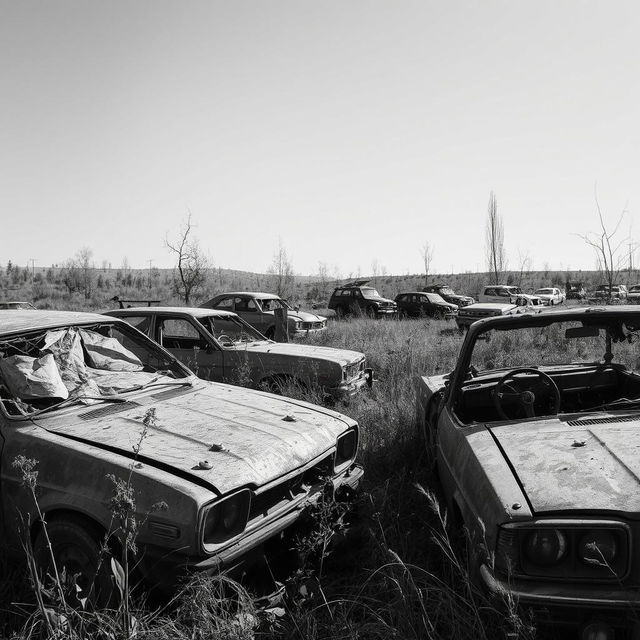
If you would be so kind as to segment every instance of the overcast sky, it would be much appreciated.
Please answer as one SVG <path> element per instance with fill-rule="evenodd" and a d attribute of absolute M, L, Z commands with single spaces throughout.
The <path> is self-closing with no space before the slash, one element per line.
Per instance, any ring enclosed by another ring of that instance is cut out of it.
<path fill-rule="evenodd" d="M 0 0 L 0 261 L 45 266 L 64 261 L 85 246 L 92 249 L 96 263 L 167 266 L 173 263 L 163 239 L 175 235 L 190 210 L 196 234 L 216 266 L 255 271 L 267 270 L 280 237 L 297 273 L 315 273 L 321 261 L 342 275 L 371 273 L 374 260 L 390 274 L 421 272 L 420 246 L 427 240 L 434 248 L 433 271 L 484 270 L 484 224 L 490 191 L 495 191 L 511 267 L 528 252 L 535 268 L 594 268 L 593 254 L 575 234 L 597 229 L 594 191 L 611 226 L 626 207 L 622 233 L 640 240 L 640 225 L 633 224 L 640 206 L 640 5 L 636 2 L 376 0 L 260 0 L 194 1 Z"/>

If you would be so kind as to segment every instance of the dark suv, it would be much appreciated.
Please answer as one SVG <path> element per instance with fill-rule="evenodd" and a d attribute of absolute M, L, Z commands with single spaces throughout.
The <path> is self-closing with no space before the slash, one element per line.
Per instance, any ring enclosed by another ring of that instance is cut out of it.
<path fill-rule="evenodd" d="M 369 280 L 359 280 L 336 287 L 328 303 L 328 308 L 334 310 L 339 317 L 351 314 L 361 314 L 373 317 L 395 316 L 397 312 L 397 306 L 395 302 L 380 295 L 374 287 L 366 286 Z"/>
<path fill-rule="evenodd" d="M 438 294 L 446 301 L 460 307 L 469 305 L 475 302 L 473 297 L 456 294 L 449 285 L 440 283 L 442 284 L 435 284 L 424 287 L 422 291 Z"/>

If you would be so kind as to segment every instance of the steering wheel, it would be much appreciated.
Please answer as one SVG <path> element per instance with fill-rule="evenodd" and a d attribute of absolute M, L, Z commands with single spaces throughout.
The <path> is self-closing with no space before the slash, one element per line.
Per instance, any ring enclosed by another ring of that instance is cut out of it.
<path fill-rule="evenodd" d="M 509 420 L 517 418 L 508 416 L 503 405 L 503 400 L 515 401 L 523 409 L 527 418 L 546 415 L 557 415 L 561 402 L 561 394 L 555 382 L 549 375 L 533 368 L 520 368 L 511 371 L 501 378 L 492 393 L 495 405 L 499 415 L 502 419 Z M 517 378 L 524 374 L 526 378 Z"/>
<path fill-rule="evenodd" d="M 233 340 L 227 335 L 225 334 L 219 334 L 217 338 L 220 343 L 224 346 L 233 346 L 234 344 Z"/>

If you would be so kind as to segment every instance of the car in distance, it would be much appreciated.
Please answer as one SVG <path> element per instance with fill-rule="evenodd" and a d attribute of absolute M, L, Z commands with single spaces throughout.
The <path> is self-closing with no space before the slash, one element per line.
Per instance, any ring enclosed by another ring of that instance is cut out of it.
<path fill-rule="evenodd" d="M 565 301 L 565 295 L 558 287 L 546 287 L 537 289 L 534 293 L 534 296 L 540 298 L 545 306 L 552 306 L 560 304 Z"/>
<path fill-rule="evenodd" d="M 537 313 L 541 311 L 543 307 L 542 301 L 536 297 L 518 295 L 511 298 L 512 302 L 506 301 L 502 303 L 492 302 L 480 302 L 459 308 L 455 318 L 457 325 L 460 329 L 465 329 L 474 322 L 488 317 L 517 315 L 525 313 Z"/>
<path fill-rule="evenodd" d="M 450 286 L 440 283 L 442 284 L 436 284 L 425 286 L 422 291 L 440 294 L 443 299 L 450 303 L 454 304 L 459 307 L 475 303 L 474 297 L 456 294 Z"/>
<path fill-rule="evenodd" d="M 636 304 L 640 303 L 640 284 L 636 284 L 629 287 L 627 294 L 627 302 L 631 304 L 631 303 Z"/>
<path fill-rule="evenodd" d="M 453 372 L 418 379 L 418 407 L 428 453 L 435 458 L 450 522 L 469 531 L 468 548 L 470 571 L 491 595 L 511 593 L 517 602 L 557 625 L 567 622 L 581 630 L 581 638 L 631 638 L 630 629 L 636 629 L 640 567 L 635 550 L 640 542 L 640 464 L 637 453 L 640 449 L 640 377 L 637 347 L 640 336 L 640 311 L 630 306 L 575 308 L 544 313 L 485 319 L 470 326 Z"/>
<path fill-rule="evenodd" d="M 289 382 L 307 387 L 318 387 L 335 399 L 346 399 L 364 387 L 372 385 L 372 371 L 367 368 L 364 354 L 354 351 L 295 343 L 277 343 L 269 340 L 233 312 L 200 308 L 170 307 L 139 307 L 108 311 L 107 315 L 121 318 L 160 344 L 203 379 L 222 382 L 250 384 L 255 387 L 277 390 Z"/>
<path fill-rule="evenodd" d="M 457 305 L 449 303 L 436 293 L 413 291 L 415 292 L 404 292 L 397 295 L 395 300 L 398 310 L 399 317 L 420 317 L 427 316 L 440 319 L 448 319 L 453 318 L 458 309 Z"/>
<path fill-rule="evenodd" d="M 97 314 L 31 310 L 0 312 L 0 462 L 2 470 L 0 513 L 3 542 L 21 550 L 25 535 L 32 537 L 35 557 L 46 567 L 48 542 L 39 513 L 46 513 L 46 528 L 60 572 L 75 577 L 79 599 L 88 595 L 94 582 L 96 598 L 113 590 L 110 562 L 101 554 L 105 538 L 111 543 L 118 535 L 109 506 L 115 490 L 113 479 L 129 480 L 136 502 L 130 506 L 138 525 L 136 566 L 149 585 L 171 588 L 185 572 L 215 573 L 242 562 L 267 544 L 291 533 L 307 507 L 331 490 L 346 495 L 357 487 L 363 472 L 354 462 L 358 446 L 358 425 L 354 420 L 318 406 L 244 388 L 201 380 L 160 346 L 122 320 Z M 39 511 L 23 484 L 23 476 L 36 464 Z"/>
<path fill-rule="evenodd" d="M 627 297 L 627 289 L 625 285 L 615 285 L 601 284 L 596 289 L 593 297 L 597 300 L 615 302 L 625 301 Z"/>
<path fill-rule="evenodd" d="M 514 304 L 519 300 L 524 299 L 528 300 L 527 304 L 531 304 L 535 306 L 542 304 L 541 299 L 534 295 L 527 294 L 523 293 L 520 287 L 513 285 L 490 285 L 483 288 L 482 292 L 479 297 L 479 302 L 494 302 L 501 303 L 510 302 Z"/>
<path fill-rule="evenodd" d="M 584 287 L 582 282 L 576 281 L 567 281 L 565 287 L 566 295 L 566 299 L 584 300 L 587 296 L 587 293 Z"/>
<path fill-rule="evenodd" d="M 359 314 L 371 317 L 394 317 L 397 313 L 397 307 L 395 302 L 380 295 L 376 289 L 368 285 L 369 280 L 359 280 L 336 287 L 333 292 L 328 303 L 328 308 L 334 311 L 338 317 L 343 317 L 352 314 Z"/>
<path fill-rule="evenodd" d="M 199 306 L 204 308 L 224 310 L 234 312 L 261 333 L 271 340 L 275 337 L 275 309 L 282 308 L 287 309 L 288 332 L 291 337 L 298 336 L 303 336 L 326 329 L 326 318 L 312 313 L 293 309 L 287 302 L 275 294 L 256 292 L 226 292 L 218 295 Z"/>

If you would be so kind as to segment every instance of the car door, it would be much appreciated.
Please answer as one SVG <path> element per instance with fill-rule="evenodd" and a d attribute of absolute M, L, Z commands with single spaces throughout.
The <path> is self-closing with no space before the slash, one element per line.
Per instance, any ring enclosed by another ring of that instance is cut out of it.
<path fill-rule="evenodd" d="M 262 311 L 258 306 L 252 297 L 236 296 L 234 300 L 234 311 L 244 320 L 263 334 L 273 322 L 273 315 Z"/>
<path fill-rule="evenodd" d="M 199 377 L 207 380 L 222 381 L 224 376 L 224 358 L 221 350 L 192 318 L 158 315 L 155 324 L 155 340 L 174 355 L 179 360 L 193 371 Z"/>

